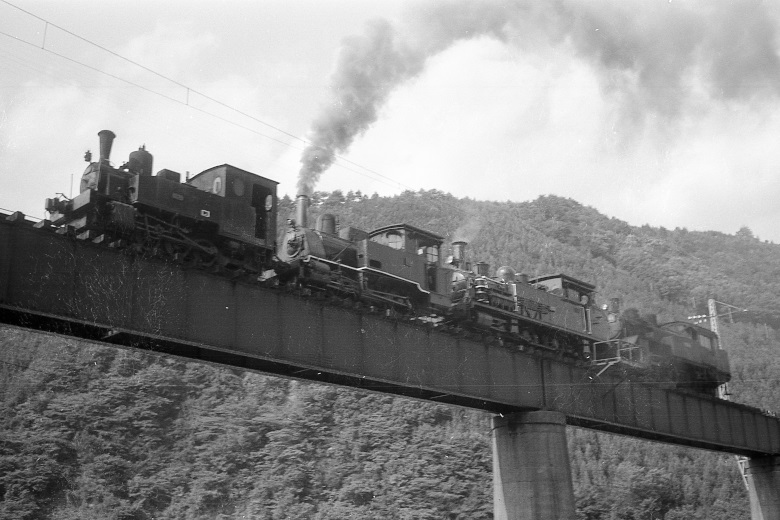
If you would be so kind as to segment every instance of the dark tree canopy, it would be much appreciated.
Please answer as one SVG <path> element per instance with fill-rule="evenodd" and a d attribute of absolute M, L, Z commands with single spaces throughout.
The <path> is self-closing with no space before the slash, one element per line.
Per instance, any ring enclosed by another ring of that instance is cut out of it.
<path fill-rule="evenodd" d="M 492 489 L 489 417 L 479 412 L 243 372 L 0 327 L 0 518 L 29 519 L 378 519 L 492 519 Z M 631 226 L 569 199 L 548 195 L 526 203 L 479 202 L 432 190 L 404 193 L 395 197 L 367 196 L 359 192 L 315 192 L 312 197 L 312 218 L 325 211 L 338 215 L 339 223 L 369 230 L 384 224 L 406 222 L 454 240 L 468 240 L 472 258 L 532 275 L 563 272 L 598 285 L 600 302 L 619 295 L 627 306 L 667 321 L 705 312 L 708 297 L 750 309 L 722 323 L 722 336 L 731 358 L 733 399 L 767 409 L 780 409 L 780 345 L 776 330 L 780 323 L 780 245 L 759 242 L 745 226 L 735 234 Z M 570 428 L 568 433 L 578 518 L 585 520 L 682 519 L 730 520 L 750 518 L 746 492 L 733 458 Z M 293 210 L 294 201 L 284 197 L 279 204 L 280 227 Z"/>

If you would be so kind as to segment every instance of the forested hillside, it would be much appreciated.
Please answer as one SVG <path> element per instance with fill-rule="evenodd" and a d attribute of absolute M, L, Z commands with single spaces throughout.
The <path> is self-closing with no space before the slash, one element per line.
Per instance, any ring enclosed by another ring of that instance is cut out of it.
<path fill-rule="evenodd" d="M 9 328 L 0 328 L 0 518 L 29 519 L 445 519 L 487 519 L 493 517 L 489 416 L 479 412 L 237 371 Z M 313 217 L 326 211 L 338 215 L 341 224 L 368 229 L 404 221 L 454 240 L 468 240 L 473 259 L 511 266 L 530 275 L 564 272 L 598 285 L 601 301 L 619 295 L 627 306 L 671 320 L 705 312 L 708 296 L 749 310 L 723 322 L 723 340 L 732 360 L 732 399 L 770 410 L 780 410 L 780 303 L 780 246 L 763 242 L 744 227 L 736 235 L 632 226 L 570 200 L 551 196 L 524 203 L 500 203 L 458 199 L 436 190 L 387 198 L 340 192 L 314 194 Z M 579 519 L 749 519 L 748 497 L 733 457 L 568 428 L 568 436 Z M 287 198 L 280 205 L 280 227 L 293 208 Z"/>

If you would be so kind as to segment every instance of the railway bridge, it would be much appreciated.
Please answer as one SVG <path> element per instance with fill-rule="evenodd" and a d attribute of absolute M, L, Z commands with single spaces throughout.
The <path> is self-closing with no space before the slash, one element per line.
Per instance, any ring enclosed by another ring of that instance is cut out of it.
<path fill-rule="evenodd" d="M 394 394 L 479 409 L 493 413 L 494 518 L 573 519 L 574 502 L 564 426 L 571 425 L 645 439 L 746 456 L 753 519 L 780 520 L 780 420 L 755 408 L 705 396 L 666 390 L 607 372 L 598 376 L 587 368 L 474 340 L 442 334 L 425 322 L 402 321 L 286 292 L 131 255 L 60 234 L 45 221 L 34 223 L 18 213 L 0 213 L 0 323 L 47 331 L 265 373 Z"/>

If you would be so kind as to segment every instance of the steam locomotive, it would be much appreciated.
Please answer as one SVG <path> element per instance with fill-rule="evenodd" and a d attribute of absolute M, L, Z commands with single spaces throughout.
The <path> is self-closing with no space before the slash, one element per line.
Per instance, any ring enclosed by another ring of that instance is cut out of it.
<path fill-rule="evenodd" d="M 390 312 L 409 315 L 413 319 L 425 321 L 445 332 L 475 334 L 505 347 L 568 359 L 572 362 L 593 367 L 595 377 L 615 365 L 630 377 L 652 381 L 668 388 L 684 389 L 716 396 L 719 387 L 730 380 L 728 358 L 715 333 L 692 323 L 678 322 L 659 325 L 653 316 L 642 318 L 633 308 L 621 313 L 619 299 L 613 299 L 608 306 L 595 306 L 595 286 L 565 274 L 554 274 L 531 278 L 508 267 L 501 267 L 490 277 L 489 266 L 483 262 L 469 263 L 466 242 L 453 242 L 451 256 L 442 258 L 443 237 L 407 224 L 390 225 L 368 232 L 347 226 L 336 232 L 335 217 L 327 214 L 319 217 L 313 228 L 308 227 L 307 196 L 297 196 L 295 219 L 291 219 L 279 242 L 277 253 L 280 262 L 277 271 L 282 282 L 301 284 L 313 291 L 339 295 Z"/>
<path fill-rule="evenodd" d="M 153 157 L 143 146 L 129 155 L 129 160 L 116 169 L 110 165 L 109 158 L 115 134 L 108 130 L 99 131 L 100 153 L 98 162 L 91 162 L 91 152 L 84 156 L 89 163 L 81 178 L 79 195 L 70 200 L 58 197 L 46 200 L 45 209 L 49 212 L 52 224 L 82 240 L 107 243 L 113 247 L 129 247 L 143 253 L 173 259 L 186 265 L 221 268 L 233 272 L 262 273 L 273 263 L 276 228 L 277 182 L 226 164 L 208 169 L 181 183 L 181 173 L 163 168 L 152 176 Z"/>
<path fill-rule="evenodd" d="M 308 196 L 297 196 L 295 213 L 276 241 L 277 182 L 225 164 L 207 170 L 181 183 L 181 174 L 165 169 L 152 176 L 152 156 L 143 147 L 130 154 L 129 160 L 117 169 L 108 163 L 114 133 L 100 131 L 100 159 L 89 164 L 81 179 L 81 193 L 71 200 L 56 198 L 45 201 L 53 225 L 74 237 L 176 261 L 185 265 L 236 274 L 249 274 L 252 279 L 322 295 L 378 312 L 419 321 L 447 333 L 472 335 L 508 348 L 553 356 L 591 367 L 594 378 L 614 366 L 639 379 L 649 379 L 670 388 L 681 388 L 712 395 L 730 379 L 728 358 L 715 333 L 684 321 L 660 325 L 652 318 L 644 319 L 631 309 L 621 312 L 617 298 L 602 308 L 594 304 L 595 286 L 562 273 L 531 278 L 508 267 L 500 267 L 492 277 L 487 263 L 469 261 L 466 242 L 453 242 L 451 256 L 443 258 L 444 237 L 404 223 L 384 226 L 369 232 L 352 227 L 337 228 L 335 215 L 322 214 L 311 228 L 308 221 Z"/>

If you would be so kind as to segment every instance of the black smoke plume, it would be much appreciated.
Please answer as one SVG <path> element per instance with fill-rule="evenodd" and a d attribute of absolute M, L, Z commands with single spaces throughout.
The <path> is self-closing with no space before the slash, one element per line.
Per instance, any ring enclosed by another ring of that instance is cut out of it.
<path fill-rule="evenodd" d="M 395 86 L 422 70 L 422 62 L 398 38 L 390 24 L 382 19 L 369 24 L 364 35 L 351 37 L 343 41 L 331 82 L 332 98 L 313 123 L 309 136 L 310 145 L 305 149 L 301 160 L 302 166 L 298 184 L 298 194 L 311 194 L 320 174 L 332 164 L 336 154 L 345 151 L 357 136 L 366 130 L 377 118 L 377 112 Z"/>
<path fill-rule="evenodd" d="M 780 61 L 777 50 L 778 16 L 771 4 L 757 0 L 648 2 L 559 1 L 555 2 L 462 0 L 414 3 L 396 30 L 387 20 L 370 22 L 364 34 L 344 40 L 331 80 L 332 98 L 312 124 L 308 146 L 303 154 L 297 192 L 310 195 L 323 171 L 377 120 L 379 110 L 396 87 L 422 73 L 427 59 L 451 46 L 456 41 L 486 36 L 496 38 L 520 52 L 535 52 L 543 48 L 563 47 L 591 65 L 598 75 L 604 95 L 610 99 L 626 129 L 640 129 L 651 115 L 670 125 L 701 108 L 696 104 L 705 96 L 711 101 L 749 100 L 780 95 Z"/>

